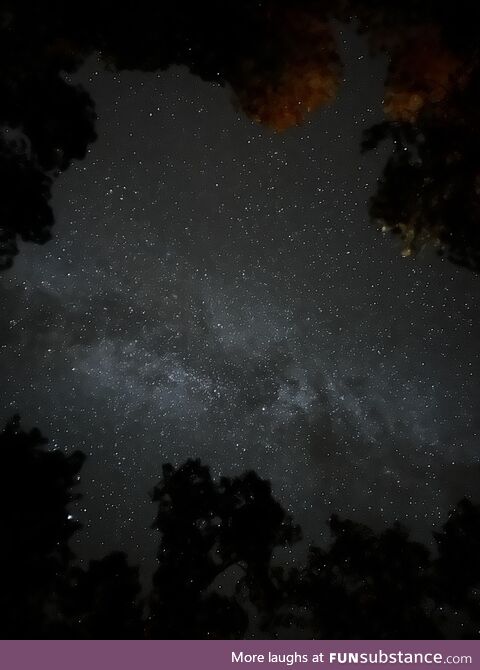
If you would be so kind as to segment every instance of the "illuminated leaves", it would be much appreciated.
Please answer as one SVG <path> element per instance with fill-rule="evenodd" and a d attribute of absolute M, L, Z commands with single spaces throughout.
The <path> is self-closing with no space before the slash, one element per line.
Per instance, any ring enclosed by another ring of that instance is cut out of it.
<path fill-rule="evenodd" d="M 442 41 L 439 29 L 433 26 L 421 26 L 411 38 L 407 40 L 393 53 L 390 67 L 384 104 L 385 113 L 392 120 L 414 123 L 425 106 L 442 102 L 458 88 L 464 86 L 468 78 L 468 67 Z"/>
<path fill-rule="evenodd" d="M 258 54 L 242 61 L 238 75 L 232 83 L 238 102 L 245 113 L 254 120 L 276 131 L 283 131 L 302 122 L 310 112 L 334 101 L 341 81 L 342 68 L 330 25 L 324 20 L 308 13 L 292 9 L 277 11 L 271 18 L 270 28 Z"/>

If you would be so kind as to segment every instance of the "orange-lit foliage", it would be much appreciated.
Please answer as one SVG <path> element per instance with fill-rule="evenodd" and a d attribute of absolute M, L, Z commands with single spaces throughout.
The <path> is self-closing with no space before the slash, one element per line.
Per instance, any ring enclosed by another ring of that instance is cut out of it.
<path fill-rule="evenodd" d="M 465 84 L 468 76 L 464 63 L 443 43 L 439 30 L 432 27 L 428 29 L 423 27 L 393 53 L 387 85 L 384 107 L 386 113 L 392 120 L 414 123 L 425 106 L 442 102 L 447 99 L 454 89 Z"/>
<path fill-rule="evenodd" d="M 336 51 L 334 38 L 330 27 L 326 21 L 307 13 L 290 9 L 277 11 L 270 19 L 271 26 L 260 52 L 251 58 L 243 61 L 239 75 L 232 85 L 241 107 L 250 118 L 277 131 L 283 131 L 302 122 L 310 111 L 334 101 L 341 79 L 342 67 Z"/>

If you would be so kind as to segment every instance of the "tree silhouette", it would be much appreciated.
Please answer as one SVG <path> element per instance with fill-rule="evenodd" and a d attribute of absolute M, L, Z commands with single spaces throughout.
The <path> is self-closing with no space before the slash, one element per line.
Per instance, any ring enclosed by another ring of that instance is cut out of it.
<path fill-rule="evenodd" d="M 17 239 L 43 244 L 50 238 L 53 216 L 49 203 L 54 179 L 71 164 L 73 159 L 83 159 L 89 144 L 95 140 L 93 100 L 81 87 L 68 84 L 64 74 L 73 72 L 83 60 L 84 54 L 80 46 L 69 39 L 70 23 L 65 12 L 57 12 L 57 3 L 40 7 L 37 2 L 0 2 L 0 22 L 2 69 L 0 73 L 0 218 L 0 270 L 10 267 L 18 250 Z"/>
<path fill-rule="evenodd" d="M 300 574 L 298 590 L 301 603 L 306 603 L 309 611 L 307 622 L 316 636 L 334 639 L 427 639 L 442 637 L 430 602 L 431 563 L 428 550 L 421 544 L 410 540 L 407 531 L 400 524 L 396 524 L 377 535 L 367 526 L 333 516 L 329 523 L 334 542 L 327 550 L 311 546 L 305 570 Z"/>
<path fill-rule="evenodd" d="M 478 272 L 480 261 L 479 211 L 480 189 L 476 158 L 480 144 L 477 119 L 480 102 L 480 53 L 476 29 L 480 10 L 468 0 L 459 3 L 410 0 L 385 5 L 377 0 L 308 0 L 283 2 L 244 0 L 227 4 L 219 1 L 163 3 L 144 0 L 113 5 L 109 0 L 89 1 L 75 6 L 52 3 L 47 7 L 29 0 L 1 0 L 0 11 L 2 70 L 0 74 L 0 185 L 0 270 L 10 267 L 18 250 L 18 239 L 42 243 L 49 239 L 54 220 L 49 203 L 53 180 L 76 159 L 83 159 L 89 144 L 95 140 L 93 102 L 84 90 L 67 82 L 65 75 L 74 72 L 90 53 L 98 52 L 108 68 L 156 71 L 177 63 L 204 79 L 230 86 L 237 104 L 251 118 L 279 132 L 302 122 L 309 112 L 334 100 L 342 78 L 342 67 L 335 44 L 332 17 L 344 22 L 354 21 L 374 51 L 386 52 L 389 61 L 384 100 L 387 122 L 369 132 L 363 148 L 375 148 L 382 139 L 394 140 L 394 150 L 369 209 L 373 220 L 402 237 L 406 256 L 430 244 L 452 261 Z"/>
<path fill-rule="evenodd" d="M 480 638 L 480 506 L 464 498 L 450 514 L 441 531 L 434 534 L 438 549 L 438 557 L 434 563 L 435 573 L 435 597 L 441 606 L 450 607 L 450 619 L 454 618 L 456 624 L 452 627 L 452 633 L 459 631 L 464 638 Z"/>
<path fill-rule="evenodd" d="M 311 546 L 305 566 L 291 570 L 281 566 L 275 550 L 290 546 L 300 538 L 300 530 L 272 495 L 270 484 L 251 471 L 237 477 L 213 480 L 209 468 L 197 460 L 189 460 L 177 468 L 167 464 L 151 498 L 158 509 L 153 527 L 161 533 L 157 562 L 145 616 L 137 568 L 129 565 L 125 553 L 116 551 L 99 560 L 90 561 L 86 570 L 74 564 L 69 542 L 78 527 L 67 507 L 79 496 L 73 492 L 84 457 L 79 451 L 67 456 L 58 450 L 46 450 L 47 441 L 36 428 L 28 433 L 20 428 L 19 417 L 15 415 L 0 434 L 0 527 L 3 545 L 0 560 L 0 638 L 137 639 L 242 638 L 250 634 L 279 638 L 288 626 L 303 637 L 335 639 L 399 639 L 480 638 L 480 507 L 467 500 L 460 501 L 440 531 L 433 535 L 438 549 L 433 555 L 425 545 L 410 539 L 408 531 L 398 523 L 379 532 L 351 520 L 329 519 L 332 542 L 326 547 Z"/>
<path fill-rule="evenodd" d="M 370 215 L 377 225 L 400 236 L 403 242 L 403 255 L 409 256 L 428 245 L 453 262 L 478 272 L 480 268 L 480 179 L 477 164 L 480 136 L 476 120 L 480 106 L 480 54 L 477 37 L 472 33 L 472 25 L 478 25 L 479 9 L 471 3 L 436 3 L 411 0 L 381 9 L 378 2 L 359 0 L 358 13 L 362 30 L 376 49 L 386 52 L 389 58 L 389 66 L 385 88 L 384 107 L 387 120 L 365 132 L 363 150 L 375 150 L 382 141 L 390 140 L 393 150 L 370 206 Z"/>
<path fill-rule="evenodd" d="M 473 123 L 480 99 L 480 70 L 462 90 L 458 90 L 450 105 L 443 101 L 421 112 L 413 125 L 407 122 L 386 122 L 371 129 L 364 137 L 363 150 L 373 149 L 387 138 L 393 142 L 394 151 L 386 166 L 377 191 L 370 204 L 370 212 L 373 219 L 384 228 L 401 236 L 404 243 L 403 255 L 409 255 L 430 243 L 440 255 L 444 254 L 453 262 L 478 272 L 480 268 L 480 175 L 477 158 L 480 147 L 480 135 Z"/>
<path fill-rule="evenodd" d="M 0 638 L 78 638 L 82 639 L 111 638 L 142 638 L 143 634 L 142 606 L 138 599 L 140 588 L 137 568 L 130 567 L 123 553 L 115 552 L 98 561 L 91 561 L 86 571 L 72 564 L 73 554 L 69 545 L 71 537 L 81 527 L 69 511 L 69 505 L 81 496 L 72 492 L 79 479 L 78 475 L 85 458 L 79 450 L 68 456 L 57 450 L 50 451 L 45 448 L 48 442 L 36 428 L 27 433 L 21 429 L 19 416 L 14 416 L 0 434 L 0 531 L 2 535 L 2 550 L 0 558 Z"/>
<path fill-rule="evenodd" d="M 2 539 L 2 551 L 0 555 L 0 636 L 6 638 L 49 637 L 49 629 L 60 616 L 57 591 L 73 556 L 68 542 L 79 526 L 70 513 L 68 507 L 71 502 L 79 497 L 71 491 L 78 481 L 78 473 L 85 457 L 78 451 L 66 457 L 61 451 L 45 451 L 46 440 L 37 429 L 27 432 L 21 430 L 19 416 L 14 416 L 0 434 L 0 531 Z"/>
<path fill-rule="evenodd" d="M 134 12 L 129 2 L 116 9 L 113 18 L 109 7 L 100 17 L 99 41 L 103 57 L 109 65 L 118 69 L 135 69 L 153 71 L 177 64 L 185 65 L 195 74 L 206 80 L 231 85 L 236 102 L 248 116 L 275 130 L 284 130 L 302 121 L 310 111 L 333 100 L 340 82 L 341 66 L 327 12 L 318 3 L 314 8 L 308 3 L 261 3 L 245 0 L 227 5 L 217 0 L 196 3 L 191 0 L 185 0 L 176 4 L 136 3 Z"/>
<path fill-rule="evenodd" d="M 237 53 L 237 62 L 228 79 L 233 88 L 240 106 L 249 117 L 276 131 L 283 131 L 303 122 L 310 112 L 334 101 L 341 82 L 342 66 L 337 50 L 332 27 L 325 12 L 319 11 L 319 6 L 313 11 L 301 6 L 283 6 L 278 3 L 267 3 L 268 11 L 265 17 L 264 32 L 259 40 L 252 42 L 251 50 Z"/>
<path fill-rule="evenodd" d="M 57 637 L 84 639 L 141 639 L 144 635 L 143 604 L 139 601 L 140 587 L 138 567 L 129 566 L 124 552 L 113 552 L 102 559 L 90 561 L 88 569 L 84 570 L 74 566 L 69 573 L 67 586 L 62 593 L 63 620 L 57 631 Z"/>
<path fill-rule="evenodd" d="M 153 527 L 162 533 L 158 555 L 158 567 L 154 574 L 151 602 L 150 635 L 171 638 L 242 637 L 247 629 L 248 617 L 241 605 L 240 593 L 244 588 L 263 617 L 270 617 L 277 590 L 276 580 L 271 564 L 274 548 L 291 544 L 299 539 L 299 529 L 272 496 L 270 484 L 252 472 L 232 479 L 223 477 L 217 484 L 212 479 L 209 469 L 198 461 L 190 460 L 176 470 L 170 465 L 164 466 L 162 480 L 153 491 L 153 501 L 158 503 L 158 513 Z M 235 595 L 221 595 L 213 590 L 216 581 L 223 576 L 230 587 L 234 586 Z"/>
<path fill-rule="evenodd" d="M 2 186 L 0 201 L 0 271 L 9 268 L 18 252 L 17 238 L 41 244 L 49 240 L 51 236 L 50 230 L 53 224 L 53 213 L 49 204 L 51 194 L 52 178 L 32 163 L 26 156 L 25 152 L 15 146 L 14 142 L 0 141 L 0 182 Z"/>

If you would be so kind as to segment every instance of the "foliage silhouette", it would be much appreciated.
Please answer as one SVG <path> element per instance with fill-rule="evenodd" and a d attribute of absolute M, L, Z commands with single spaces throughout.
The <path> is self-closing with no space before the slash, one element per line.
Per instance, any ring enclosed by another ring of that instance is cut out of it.
<path fill-rule="evenodd" d="M 403 256 L 411 255 L 426 246 L 431 246 L 454 263 L 478 272 L 480 268 L 480 184 L 477 164 L 480 136 L 476 120 L 480 106 L 480 55 L 477 36 L 471 26 L 478 26 L 479 10 L 475 3 L 425 2 L 414 0 L 381 8 L 377 2 L 360 0 L 357 13 L 361 27 L 374 49 L 385 52 L 389 59 L 384 104 L 387 121 L 372 128 L 364 134 L 363 150 L 376 149 L 381 142 L 389 140 L 394 148 L 380 180 L 377 192 L 370 202 L 370 214 L 375 223 L 401 237 L 403 241 Z"/>
<path fill-rule="evenodd" d="M 0 270 L 10 268 L 18 251 L 17 236 L 24 241 L 34 242 L 41 244 L 49 240 L 51 235 L 50 230 L 53 224 L 53 213 L 49 204 L 51 194 L 52 178 L 46 174 L 29 160 L 23 151 L 16 149 L 14 142 L 0 141 L 0 181 L 2 185 L 2 191 L 0 202 Z"/>
<path fill-rule="evenodd" d="M 68 505 L 78 497 L 71 489 L 77 484 L 78 474 L 85 457 L 78 451 L 67 457 L 59 451 L 46 451 L 47 441 L 36 428 L 28 433 L 20 429 L 19 416 L 14 416 L 0 434 L 0 457 L 2 465 L 0 472 L 0 531 L 2 539 L 2 551 L 0 555 L 0 629 L 2 637 L 11 638 L 48 637 L 50 624 L 59 616 L 56 592 L 73 556 L 68 541 L 79 526 L 69 513 Z"/>
<path fill-rule="evenodd" d="M 252 472 L 232 479 L 222 477 L 217 484 L 212 479 L 209 469 L 198 461 L 190 460 L 177 469 L 167 464 L 163 469 L 163 479 L 153 492 L 153 501 L 158 503 L 158 513 L 153 527 L 162 533 L 158 554 L 158 567 L 153 577 L 153 591 L 151 599 L 151 634 L 175 638 L 242 637 L 246 631 L 249 618 L 239 602 L 240 591 L 245 588 L 252 602 L 264 617 L 270 615 L 271 603 L 277 588 L 271 565 L 274 549 L 297 542 L 300 536 L 299 528 L 272 497 L 270 484 Z M 215 581 L 234 567 L 240 570 L 240 577 L 235 580 L 235 596 L 224 596 L 212 591 Z"/>
<path fill-rule="evenodd" d="M 456 635 L 460 625 L 462 637 L 479 639 L 480 633 L 480 506 L 472 504 L 468 499 L 462 499 L 450 514 L 441 531 L 434 534 L 438 549 L 438 557 L 434 563 L 435 573 L 435 599 L 450 609 L 450 617 L 454 620 L 451 626 L 452 635 Z M 456 621 L 460 617 L 460 623 Z"/>
<path fill-rule="evenodd" d="M 138 639 L 143 637 L 164 639 L 270 637 L 284 636 L 286 629 L 303 637 L 335 639 L 397 639 L 480 638 L 480 507 L 467 500 L 460 501 L 440 531 L 434 534 L 437 550 L 434 555 L 421 543 L 411 540 L 407 530 L 398 523 L 379 532 L 356 522 L 332 517 L 329 522 L 333 542 L 327 547 L 311 546 L 304 567 L 280 567 L 274 550 L 289 546 L 300 538 L 300 530 L 272 495 L 270 484 L 250 471 L 238 477 L 213 480 L 208 467 L 193 459 L 178 467 L 166 465 L 151 498 L 158 509 L 153 527 L 161 533 L 157 561 L 146 610 L 140 595 L 138 568 L 129 565 L 125 554 L 117 551 L 91 563 L 84 569 L 74 564 L 69 542 L 79 526 L 67 508 L 79 495 L 73 493 L 84 458 L 80 451 L 67 456 L 57 450 L 47 451 L 47 441 L 38 430 L 23 431 L 16 415 L 0 433 L 2 554 L 0 558 L 0 638 Z"/>
<path fill-rule="evenodd" d="M 114 552 L 99 560 L 90 561 L 88 569 L 84 570 L 75 566 L 70 570 L 66 587 L 61 594 L 63 611 L 63 621 L 56 631 L 56 637 L 83 639 L 141 639 L 144 635 L 143 604 L 139 599 L 140 592 L 139 569 L 128 565 L 127 558 L 123 552 Z"/>
<path fill-rule="evenodd" d="M 404 121 L 382 123 L 365 134 L 363 146 L 364 150 L 375 148 L 386 139 L 392 140 L 394 151 L 386 166 L 377 191 L 370 204 L 371 217 L 384 228 L 400 235 L 404 243 L 403 255 L 410 255 L 427 244 L 432 244 L 439 254 L 444 254 L 453 262 L 475 271 L 480 271 L 480 178 L 478 168 L 478 153 L 480 149 L 480 133 L 474 129 L 473 121 L 480 102 L 480 70 L 462 91 L 457 92 L 455 100 L 448 109 L 445 102 L 420 113 L 414 125 Z M 445 122 L 444 114 L 448 114 L 449 120 Z"/>
<path fill-rule="evenodd" d="M 0 174 L 3 178 L 0 214 L 0 270 L 10 267 L 18 249 L 18 238 L 43 244 L 50 237 L 53 218 L 49 203 L 53 179 L 75 159 L 83 159 L 89 144 L 95 140 L 93 102 L 85 91 L 66 82 L 65 73 L 72 74 L 91 52 L 98 52 L 108 68 L 153 71 L 181 64 L 203 79 L 229 85 L 239 106 L 252 118 L 279 132 L 301 122 L 309 112 L 334 100 L 341 81 L 342 67 L 335 43 L 332 19 L 354 22 L 374 51 L 387 53 L 389 64 L 385 96 L 386 124 L 369 132 L 363 148 L 374 148 L 381 139 L 394 139 L 394 149 L 369 210 L 374 220 L 403 238 L 405 256 L 430 243 L 454 262 L 478 272 L 480 261 L 479 209 L 480 189 L 475 159 L 479 145 L 478 125 L 480 62 L 477 33 L 480 9 L 468 0 L 459 3 L 410 0 L 386 5 L 375 0 L 264 1 L 244 0 L 228 4 L 213 0 L 202 3 L 186 0 L 173 4 L 144 0 L 113 5 L 109 0 L 91 1 L 75 6 L 52 2 L 46 7 L 30 0 L 0 1 L 2 72 L 0 76 L 0 126 L 21 139 L 13 142 L 4 131 L 0 139 Z"/>
<path fill-rule="evenodd" d="M 47 7 L 34 2 L 0 2 L 0 21 L 2 69 L 0 73 L 0 173 L 1 177 L 0 220 L 0 270 L 10 267 L 18 250 L 18 239 L 44 244 L 50 238 L 53 216 L 49 203 L 54 178 L 67 169 L 74 159 L 84 159 L 89 144 L 95 140 L 93 100 L 82 88 L 66 83 L 65 74 L 73 72 L 83 59 L 81 48 L 68 40 L 69 21 L 65 12 L 57 12 L 57 2 Z"/>
<path fill-rule="evenodd" d="M 409 540 L 407 531 L 398 523 L 377 535 L 367 526 L 333 516 L 329 523 L 334 542 L 328 550 L 311 547 L 306 567 L 299 581 L 302 602 L 306 602 L 310 611 L 310 623 L 315 635 L 329 639 L 434 639 L 442 636 L 440 629 L 436 623 L 430 596 L 431 564 L 428 551 L 423 545 Z"/>

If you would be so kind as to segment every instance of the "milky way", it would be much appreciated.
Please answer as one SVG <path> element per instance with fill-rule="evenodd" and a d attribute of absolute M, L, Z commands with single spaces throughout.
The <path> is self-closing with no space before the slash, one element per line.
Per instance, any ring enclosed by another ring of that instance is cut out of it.
<path fill-rule="evenodd" d="M 177 68 L 155 75 L 103 72 L 92 59 L 76 78 L 88 88 L 97 104 L 99 139 L 85 159 L 59 178 L 55 191 L 56 238 L 44 247 L 24 246 L 14 266 L 2 279 L 3 315 L 9 326 L 2 334 L 3 418 L 19 410 L 28 425 L 38 425 L 56 446 L 82 449 L 90 456 L 81 481 L 85 496 L 75 513 L 86 526 L 84 545 L 89 556 L 120 546 L 139 560 L 152 553 L 148 528 L 154 513 L 147 494 L 160 475 L 161 463 L 199 457 L 218 474 L 234 474 L 251 467 L 272 480 L 274 493 L 313 537 L 318 537 L 331 510 L 379 525 L 400 517 L 424 535 L 463 494 L 472 494 L 478 474 L 478 278 L 433 257 L 402 259 L 394 239 L 382 237 L 368 219 L 367 204 L 387 153 L 360 154 L 361 131 L 380 119 L 384 62 L 368 60 L 359 41 L 350 37 L 345 84 L 336 105 L 315 114 L 305 126 L 277 136 L 249 122 L 233 107 L 228 90 L 208 84 Z"/>

